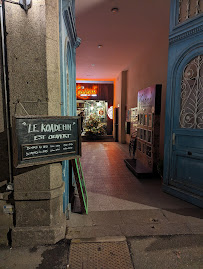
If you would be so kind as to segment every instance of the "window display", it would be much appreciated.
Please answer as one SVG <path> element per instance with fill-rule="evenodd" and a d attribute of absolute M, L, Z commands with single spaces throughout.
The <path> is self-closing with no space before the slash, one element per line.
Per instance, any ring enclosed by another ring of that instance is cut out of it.
<path fill-rule="evenodd" d="M 82 120 L 82 135 L 87 135 L 85 136 L 94 135 L 104 135 L 106 134 L 107 122 L 107 111 L 108 105 L 106 101 L 84 100 L 86 101 L 78 100 L 77 103 L 77 115 L 81 116 Z"/>

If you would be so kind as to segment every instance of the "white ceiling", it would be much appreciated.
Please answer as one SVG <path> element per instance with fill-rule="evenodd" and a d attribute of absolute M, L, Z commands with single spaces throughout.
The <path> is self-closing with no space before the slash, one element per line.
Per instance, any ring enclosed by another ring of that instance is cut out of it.
<path fill-rule="evenodd" d="M 152 46 L 156 49 L 156 45 L 168 41 L 170 0 L 76 0 L 76 24 L 77 34 L 82 40 L 80 47 L 76 51 L 76 75 L 77 79 L 93 79 L 97 80 L 102 79 L 115 79 L 122 70 L 126 70 L 131 61 L 136 61 L 136 55 L 143 53 L 147 46 Z M 114 14 L 110 11 L 114 7 L 119 7 L 119 13 Z M 98 48 L 99 43 L 104 47 Z"/>

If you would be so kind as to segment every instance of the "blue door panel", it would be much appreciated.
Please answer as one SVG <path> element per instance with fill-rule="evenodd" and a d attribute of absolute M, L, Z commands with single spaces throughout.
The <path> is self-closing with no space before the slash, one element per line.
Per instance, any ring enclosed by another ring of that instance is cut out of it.
<path fill-rule="evenodd" d="M 190 150 L 193 153 L 198 153 L 202 155 L 203 151 L 203 136 L 196 136 L 195 132 L 192 133 L 194 134 L 189 135 L 184 133 L 186 132 L 183 130 L 182 134 L 178 134 L 174 129 L 175 134 L 176 132 L 175 141 L 175 147 L 177 150 L 182 149 L 186 151 Z"/>
<path fill-rule="evenodd" d="M 195 58 L 203 54 L 203 13 L 199 14 L 191 19 L 189 19 L 182 23 L 178 24 L 178 12 L 180 1 L 176 0 L 171 0 L 171 7 L 170 29 L 169 42 L 168 72 L 167 81 L 166 107 L 165 124 L 164 167 L 164 184 L 163 189 L 168 192 L 199 206 L 203 206 L 203 202 L 202 198 L 203 194 L 203 129 L 195 129 L 183 128 L 180 124 L 181 96 L 182 86 L 184 86 L 183 73 L 187 64 Z M 187 81 L 190 85 L 195 85 L 191 79 Z"/>
<path fill-rule="evenodd" d="M 174 168 L 172 172 L 173 172 L 172 178 L 171 178 L 170 182 L 173 186 L 177 186 L 182 188 L 180 189 L 184 189 L 194 194 L 201 195 L 202 191 L 203 191 L 202 184 L 203 166 L 202 168 L 203 158 L 191 157 L 190 158 L 187 154 L 176 152 L 178 153 L 174 153 L 173 158 L 174 165 L 173 166 Z"/>

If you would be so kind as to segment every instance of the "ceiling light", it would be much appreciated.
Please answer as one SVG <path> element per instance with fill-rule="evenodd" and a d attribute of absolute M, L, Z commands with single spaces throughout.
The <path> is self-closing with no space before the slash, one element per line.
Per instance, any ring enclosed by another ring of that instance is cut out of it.
<path fill-rule="evenodd" d="M 104 46 L 102 45 L 98 45 L 98 48 L 102 48 Z"/>
<path fill-rule="evenodd" d="M 119 8 L 115 7 L 111 9 L 111 12 L 114 13 L 118 13 L 119 12 Z"/>

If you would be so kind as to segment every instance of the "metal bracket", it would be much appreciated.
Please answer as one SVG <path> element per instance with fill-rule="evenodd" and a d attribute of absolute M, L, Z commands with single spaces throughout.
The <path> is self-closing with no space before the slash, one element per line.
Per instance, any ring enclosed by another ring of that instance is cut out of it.
<path fill-rule="evenodd" d="M 27 12 L 30 7 L 31 9 L 32 4 L 32 0 L 19 0 L 19 4 L 21 7 L 22 8 Z"/>

